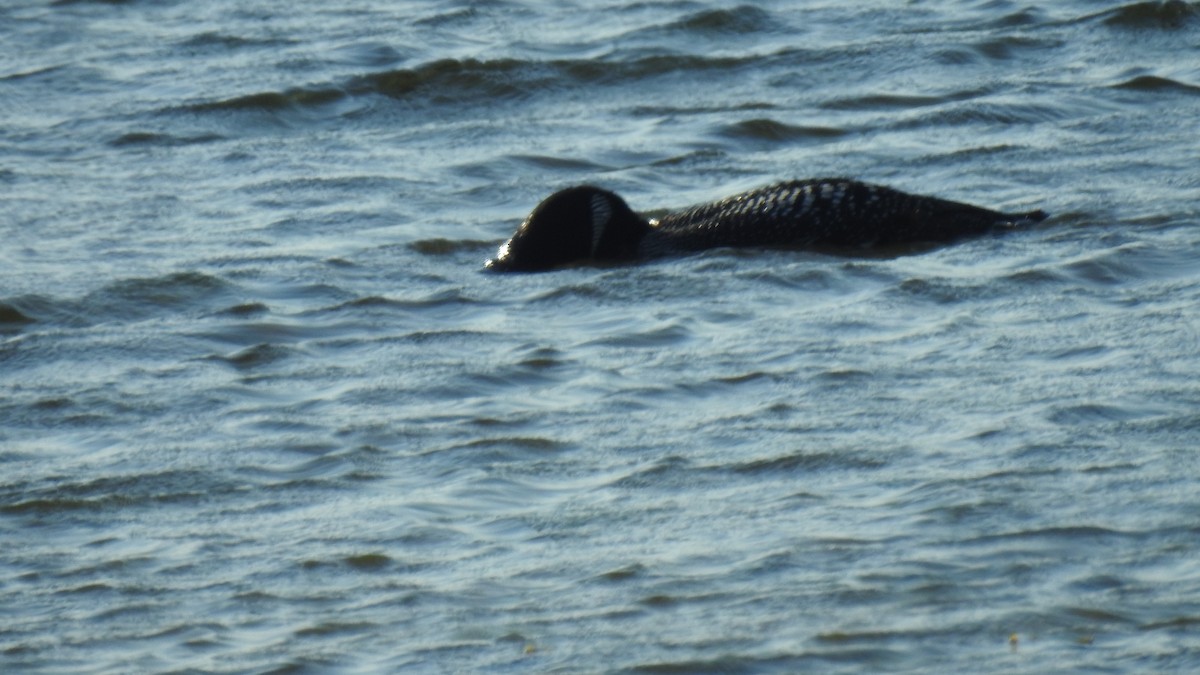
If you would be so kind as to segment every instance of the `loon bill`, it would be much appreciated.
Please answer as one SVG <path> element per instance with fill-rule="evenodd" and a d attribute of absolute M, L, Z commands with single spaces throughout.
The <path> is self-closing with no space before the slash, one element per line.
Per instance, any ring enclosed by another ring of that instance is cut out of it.
<path fill-rule="evenodd" d="M 618 194 L 594 186 L 577 186 L 558 191 L 539 204 L 485 267 L 500 271 L 544 271 L 572 263 L 622 261 L 660 257 L 719 247 L 865 248 L 914 243 L 941 243 L 988 232 L 997 228 L 1018 228 L 1046 219 L 1046 212 L 1005 213 L 937 198 L 908 194 L 891 188 L 840 178 L 824 178 L 779 183 L 649 220 L 635 213 Z"/>

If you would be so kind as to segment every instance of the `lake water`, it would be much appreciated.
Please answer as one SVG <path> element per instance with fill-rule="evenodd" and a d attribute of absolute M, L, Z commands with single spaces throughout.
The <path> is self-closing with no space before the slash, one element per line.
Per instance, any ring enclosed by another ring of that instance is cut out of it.
<path fill-rule="evenodd" d="M 769 2 L 452 0 L 316 2 L 9 0 L 0 11 L 0 671 L 16 673 L 558 673 L 1199 672 L 1200 662 L 1200 4 L 1194 2 L 822 1 Z M 538 275 L 489 275 L 481 265 L 541 198 L 564 186 L 588 182 L 619 191 L 638 211 L 680 208 L 779 180 L 835 174 L 1006 210 L 1046 209 L 1053 217 L 1031 230 L 906 255 L 849 258 L 794 251 L 718 250 L 636 266 L 581 267 Z"/>

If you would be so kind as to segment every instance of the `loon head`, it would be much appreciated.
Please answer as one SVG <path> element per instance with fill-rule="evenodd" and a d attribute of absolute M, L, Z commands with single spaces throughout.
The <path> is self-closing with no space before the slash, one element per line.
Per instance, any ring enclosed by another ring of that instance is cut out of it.
<path fill-rule="evenodd" d="M 530 214 L 511 238 L 500 247 L 495 258 L 486 262 L 487 269 L 502 271 L 541 271 L 581 261 L 613 261 L 633 256 L 641 239 L 649 229 L 649 224 L 631 210 L 621 197 L 610 191 L 591 186 L 578 186 L 559 191 L 542 201 Z"/>

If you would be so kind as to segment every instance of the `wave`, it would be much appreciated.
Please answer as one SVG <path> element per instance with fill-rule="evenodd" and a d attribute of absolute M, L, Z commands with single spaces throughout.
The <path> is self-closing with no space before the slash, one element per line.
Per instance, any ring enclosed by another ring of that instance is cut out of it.
<path fill-rule="evenodd" d="M 346 92 L 335 89 L 291 89 L 283 92 L 261 92 L 218 101 L 190 105 L 187 109 L 194 112 L 258 110 L 265 111 L 277 111 L 294 107 L 313 107 L 337 101 L 345 97 Z"/>
<path fill-rule="evenodd" d="M 496 241 L 464 240 L 455 240 L 443 238 L 433 238 L 413 241 L 407 245 L 408 249 L 423 256 L 440 257 L 455 255 L 462 253 L 490 253 L 496 248 Z"/>
<path fill-rule="evenodd" d="M 215 134 L 202 134 L 194 136 L 175 136 L 166 134 L 147 132 L 129 132 L 109 141 L 109 145 L 113 147 L 142 146 L 175 147 L 213 142 L 223 140 L 225 137 Z"/>
<path fill-rule="evenodd" d="M 927 128 L 934 129 L 974 124 L 978 123 L 993 125 L 1032 124 L 1043 122 L 1050 122 L 1068 117 L 1072 112 L 1058 103 L 1045 103 L 1037 101 L 981 101 L 934 108 L 920 114 L 900 118 L 888 124 L 888 128 L 893 129 Z"/>
<path fill-rule="evenodd" d="M 111 282 L 80 298 L 70 299 L 55 298 L 41 295 L 26 295 L 0 299 L 0 330 L 18 330 L 27 325 L 39 323 L 76 327 L 87 326 L 114 320 L 141 320 L 158 314 L 198 309 L 212 310 L 215 304 L 225 300 L 231 287 L 219 278 L 197 272 L 183 272 L 154 277 L 124 279 Z"/>
<path fill-rule="evenodd" d="M 8 74 L 0 76 L 0 82 L 11 81 L 16 81 L 38 77 L 54 73 L 69 67 L 65 65 L 53 65 L 51 66 L 41 67 L 26 71 Z"/>
<path fill-rule="evenodd" d="M 126 5 L 133 4 L 139 0 L 54 0 L 50 6 L 66 6 L 82 4 L 119 5 Z"/>
<path fill-rule="evenodd" d="M 17 307 L 0 301 L 0 332 L 10 329 L 17 328 L 24 325 L 35 322 L 35 320 L 21 311 Z"/>
<path fill-rule="evenodd" d="M 956 97 L 945 96 L 884 94 L 865 94 L 865 95 L 846 97 L 833 100 L 821 105 L 824 109 L 850 111 L 908 109 L 933 106 L 956 100 Z"/>
<path fill-rule="evenodd" d="M 0 514 L 47 514 L 86 510 L 139 508 L 207 500 L 216 494 L 227 494 L 240 490 L 237 483 L 207 471 L 169 469 L 123 476 L 115 475 L 75 480 L 64 479 L 46 487 L 36 487 L 20 484 L 4 486 L 6 491 L 0 494 Z"/>
<path fill-rule="evenodd" d="M 1145 92 L 1156 92 L 1171 91 L 1192 94 L 1200 94 L 1200 85 L 1190 84 L 1164 77 L 1151 75 L 1142 75 L 1111 85 L 1110 88 Z"/>
<path fill-rule="evenodd" d="M 258 110 L 272 112 L 293 108 L 314 108 L 337 102 L 345 98 L 378 95 L 396 99 L 426 101 L 438 104 L 494 101 L 498 99 L 518 99 L 565 86 L 581 86 L 631 82 L 682 72 L 698 73 L 754 67 L 763 62 L 799 54 L 799 49 L 769 55 L 713 56 L 678 54 L 649 54 L 626 59 L 576 59 L 541 61 L 506 58 L 490 60 L 466 59 L 440 59 L 411 68 L 394 69 L 354 76 L 338 83 L 260 92 L 184 106 L 189 112 L 239 111 Z"/>
<path fill-rule="evenodd" d="M 294 353 L 293 349 L 279 345 L 268 343 L 260 343 L 227 356 L 215 356 L 211 358 L 223 362 L 237 370 L 244 371 L 254 370 L 286 359 Z"/>
<path fill-rule="evenodd" d="M 1125 5 L 1101 14 L 1104 24 L 1120 28 L 1145 29 L 1178 29 L 1200 17 L 1200 6 L 1180 0 L 1138 2 Z"/>
<path fill-rule="evenodd" d="M 728 9 L 706 10 L 687 16 L 667 27 L 699 34 L 745 34 L 769 31 L 777 27 L 777 21 L 767 11 L 752 5 L 741 5 Z"/>
<path fill-rule="evenodd" d="M 247 38 L 210 31 L 193 36 L 181 42 L 182 46 L 190 48 L 200 48 L 217 47 L 231 49 L 253 47 L 274 47 L 295 44 L 294 40 L 274 38 L 266 39 Z"/>
<path fill-rule="evenodd" d="M 815 141 L 823 141 L 848 135 L 848 131 L 836 127 L 791 125 L 768 118 L 756 118 L 723 126 L 717 131 L 718 135 L 739 140 L 781 142 L 791 142 L 808 140 Z"/>
<path fill-rule="evenodd" d="M 887 463 L 886 459 L 862 454 L 839 451 L 835 452 L 800 452 L 777 456 L 754 459 L 730 464 L 718 468 L 738 474 L 754 475 L 763 474 L 807 472 L 833 470 L 870 470 L 883 468 Z"/>
<path fill-rule="evenodd" d="M 157 277 L 123 279 L 113 282 L 84 298 L 83 309 L 97 321 L 112 318 L 142 318 L 164 311 L 180 311 L 192 308 L 209 306 L 212 299 L 224 296 L 228 288 L 227 283 L 216 277 L 196 272 L 180 272 Z"/>

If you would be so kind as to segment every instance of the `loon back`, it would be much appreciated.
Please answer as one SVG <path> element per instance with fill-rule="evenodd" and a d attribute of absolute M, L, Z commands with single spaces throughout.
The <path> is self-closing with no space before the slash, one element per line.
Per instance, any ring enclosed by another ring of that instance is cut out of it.
<path fill-rule="evenodd" d="M 889 188 L 841 178 L 831 178 L 779 183 L 667 215 L 653 223 L 634 213 L 617 194 L 589 185 L 560 190 L 539 204 L 486 267 L 503 271 L 537 271 L 585 261 L 616 261 L 665 256 L 718 247 L 772 246 L 862 248 L 902 244 L 947 242 L 1001 228 L 1021 227 L 1047 218 L 1043 211 L 1010 214 L 937 198 L 914 195 Z"/>

